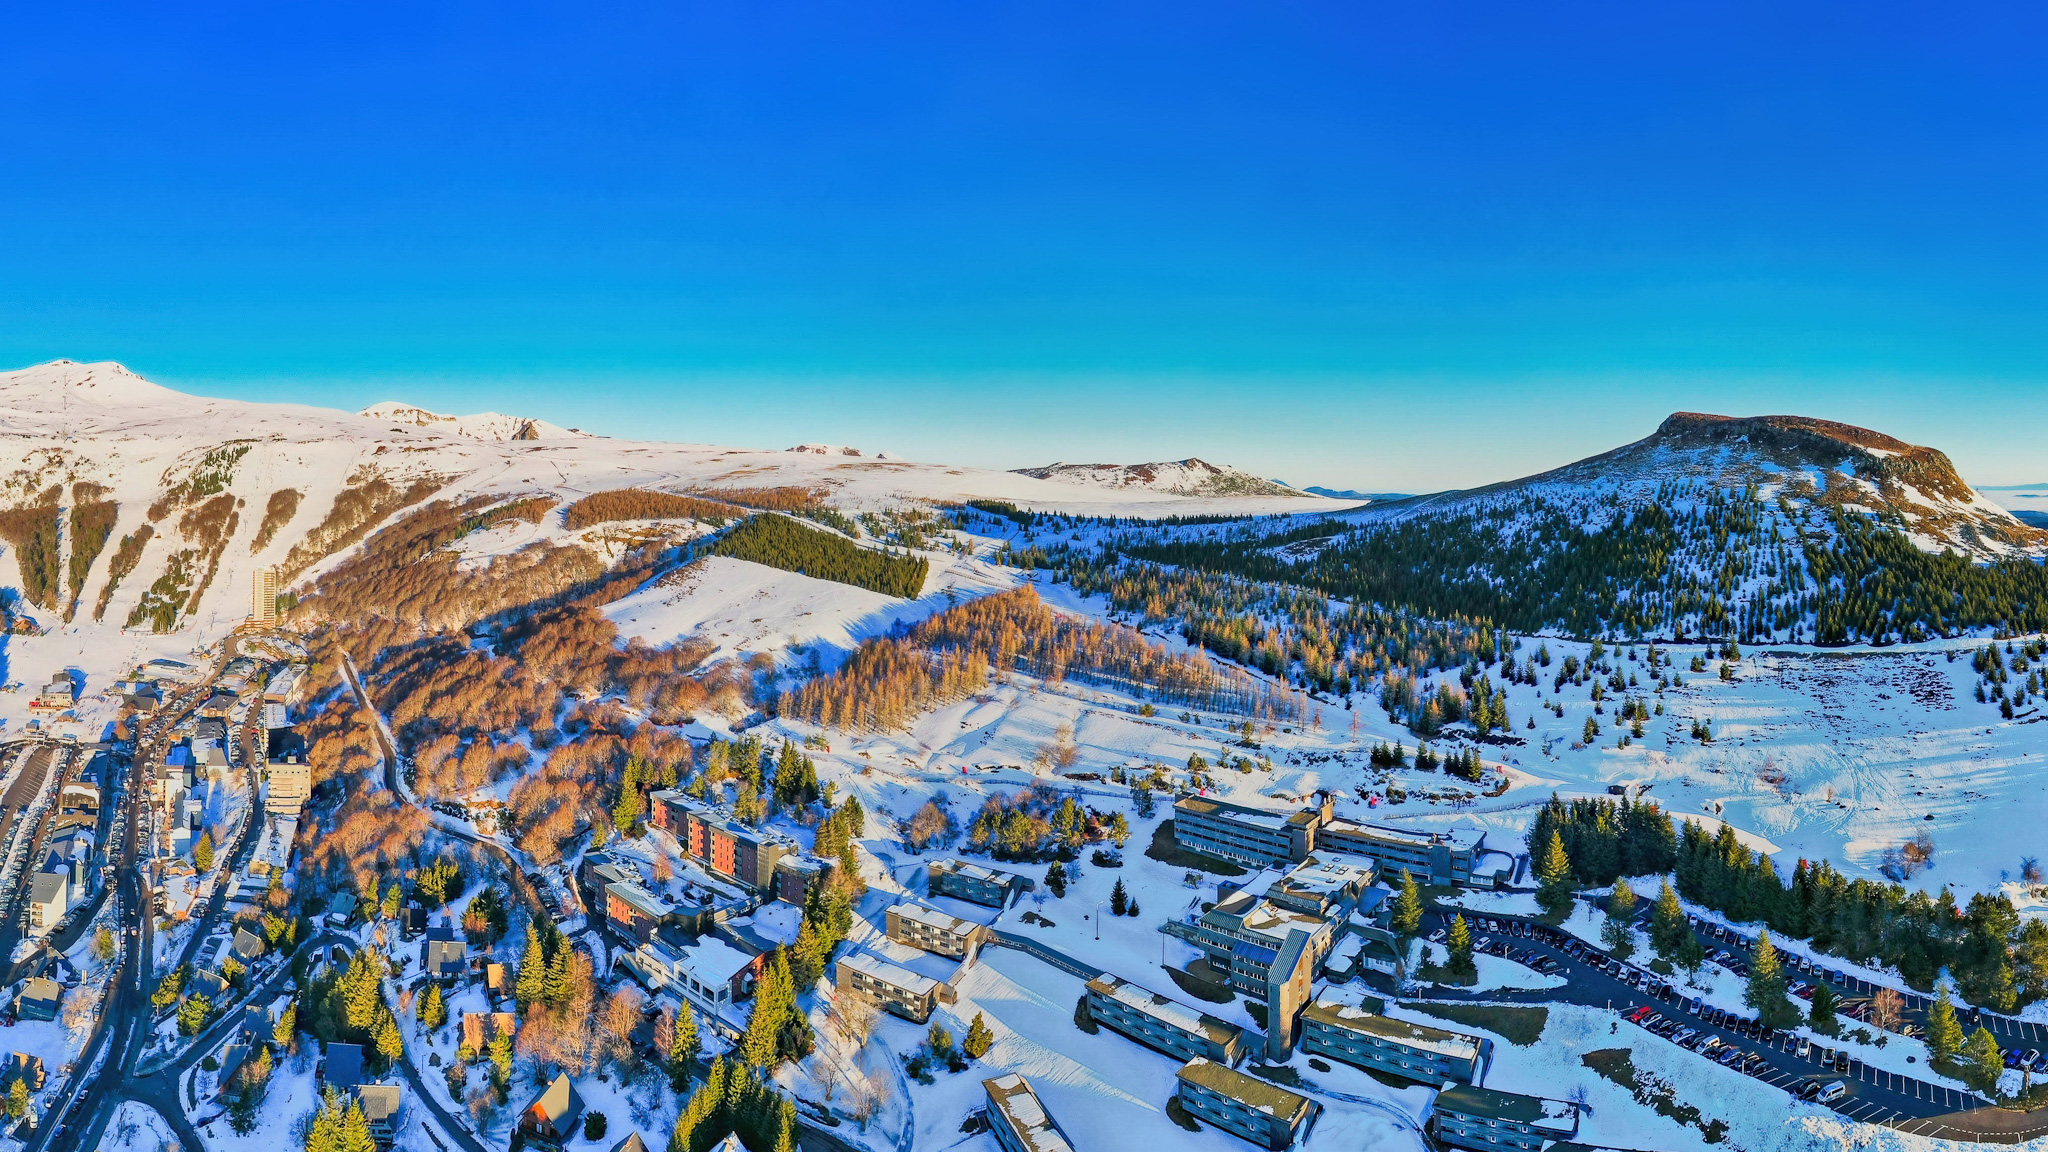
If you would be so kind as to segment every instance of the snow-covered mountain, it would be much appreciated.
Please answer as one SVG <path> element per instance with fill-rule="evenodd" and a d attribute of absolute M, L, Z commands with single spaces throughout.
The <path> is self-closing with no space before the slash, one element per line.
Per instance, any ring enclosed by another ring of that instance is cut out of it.
<path fill-rule="evenodd" d="M 1679 411 L 1666 418 L 1652 434 L 1636 442 L 1526 478 L 1472 490 L 1436 494 L 1401 504 L 1403 512 L 1466 506 L 1524 494 L 1550 500 L 1593 500 L 1606 505 L 1642 503 L 1679 484 L 1741 493 L 1753 489 L 1758 498 L 1896 516 L 1917 544 L 1931 550 L 1950 548 L 1982 558 L 2048 548 L 2048 533 L 2032 527 L 1964 482 L 1945 453 L 1871 430 L 1829 420 L 1787 415 L 1737 417 Z"/>
<path fill-rule="evenodd" d="M 559 439 L 587 435 L 579 430 L 563 428 L 545 421 L 490 412 L 462 416 L 442 414 L 399 401 L 383 401 L 360 411 L 363 416 L 476 439 L 497 441 Z"/>
<path fill-rule="evenodd" d="M 851 455 L 631 441 L 586 435 L 540 421 L 490 414 L 453 418 L 401 403 L 378 404 L 361 412 L 190 396 L 158 385 L 116 364 L 58 361 L 0 374 L 0 542 L 12 556 L 0 562 L 0 583 L 22 588 L 27 612 L 45 628 L 62 621 L 215 634 L 247 615 L 251 573 L 260 566 L 282 565 L 288 580 L 303 579 L 395 515 L 428 499 L 545 494 L 567 502 L 597 491 L 639 486 L 675 491 L 730 488 L 805 487 L 836 508 L 864 512 L 985 497 L 1039 509 L 1100 515 L 1163 516 L 1192 513 L 1336 510 L 1340 505 L 1290 492 L 1216 490 L 1197 498 L 1142 486 L 1106 492 L 994 470 Z"/>
<path fill-rule="evenodd" d="M 1140 490 L 1191 497 L 1236 496 L 1307 497 L 1307 493 L 1232 467 L 1212 464 L 1195 457 L 1179 461 L 1124 465 L 1056 463 L 1052 465 L 1015 470 L 1018 474 L 1065 484 L 1120 490 Z"/>

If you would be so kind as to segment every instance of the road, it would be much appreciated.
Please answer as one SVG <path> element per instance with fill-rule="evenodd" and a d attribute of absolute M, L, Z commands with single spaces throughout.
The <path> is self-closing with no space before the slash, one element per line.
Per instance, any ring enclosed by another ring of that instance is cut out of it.
<path fill-rule="evenodd" d="M 1774 1087 L 1795 1091 L 1808 1080 L 1843 1081 L 1849 1093 L 1830 1107 L 1850 1119 L 1941 1138 L 1966 1139 L 1989 1130 L 1968 1120 L 1967 1113 L 1986 1104 L 1981 1098 L 1952 1088 L 1902 1076 L 1850 1059 L 1846 1070 L 1822 1068 L 1819 1045 L 1804 1059 L 1796 1054 L 1797 1036 L 1785 1035 L 1773 1043 L 1750 1038 L 1731 1028 L 1717 1027 L 1681 1008 L 1683 987 L 1667 998 L 1654 997 L 1602 968 L 1572 955 L 1565 946 L 1571 938 L 1528 919 L 1495 916 L 1488 919 L 1536 933 L 1520 937 L 1472 926 L 1475 937 L 1490 936 L 1532 953 L 1531 960 L 1548 955 L 1564 965 L 1565 987 L 1540 990 L 1497 989 L 1474 993 L 1440 987 L 1432 990 L 1428 999 L 1543 1004 L 1565 1002 L 1623 1012 L 1642 1005 L 1746 1052 L 1757 1052 L 1767 1064 L 1755 1077 Z M 1448 927 L 1443 913 L 1434 909 L 1425 919 L 1424 931 Z M 1591 958 L 1605 960 L 1597 949 L 1586 949 Z"/>

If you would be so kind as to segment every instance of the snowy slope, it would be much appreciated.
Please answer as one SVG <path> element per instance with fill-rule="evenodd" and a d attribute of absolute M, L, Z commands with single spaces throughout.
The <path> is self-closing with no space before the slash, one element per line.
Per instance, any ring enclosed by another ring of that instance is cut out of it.
<path fill-rule="evenodd" d="M 821 490 L 827 503 L 855 512 L 986 497 L 1079 514 L 1159 516 L 1212 512 L 1326 511 L 1342 504 L 1301 496 L 1191 498 L 1146 488 L 1101 490 L 992 470 L 846 455 L 614 440 L 497 414 L 450 417 L 390 402 L 356 413 L 299 405 L 223 400 L 183 394 L 150 382 L 116 364 L 58 361 L 0 375 L 0 509 L 54 501 L 64 509 L 63 548 L 68 559 L 71 508 L 89 499 L 75 484 L 102 484 L 118 507 L 111 538 L 86 575 L 76 620 L 90 623 L 120 541 L 147 524 L 152 532 L 131 572 L 118 582 L 101 618 L 108 626 L 126 623 L 144 593 L 180 561 L 195 570 L 168 600 L 205 588 L 175 627 L 209 636 L 243 619 L 253 569 L 280 562 L 326 518 L 340 494 L 380 479 L 400 491 L 414 485 L 438 498 L 546 493 L 568 501 L 592 492 L 634 486 L 670 489 L 799 486 Z M 234 499 L 232 526 L 209 546 L 203 526 L 189 521 L 195 508 L 223 492 Z M 254 546 L 273 496 L 288 489 L 300 494 L 296 509 L 260 548 Z M 27 609 L 45 627 L 62 618 L 62 606 Z M 16 583 L 18 566 L 0 559 L 0 582 Z"/>

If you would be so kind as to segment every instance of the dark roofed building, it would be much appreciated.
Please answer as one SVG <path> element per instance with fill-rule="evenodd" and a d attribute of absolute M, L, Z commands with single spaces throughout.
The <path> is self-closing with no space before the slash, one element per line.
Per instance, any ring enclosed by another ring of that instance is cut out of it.
<path fill-rule="evenodd" d="M 572 1139 L 574 1128 L 584 1109 L 584 1104 L 567 1074 L 561 1072 L 521 1113 L 518 1130 L 526 1136 L 529 1145 L 558 1152 Z"/>
<path fill-rule="evenodd" d="M 340 1091 L 348 1091 L 363 1083 L 363 1053 L 359 1045 L 331 1041 L 327 1046 L 327 1053 L 324 1071 L 324 1085 Z"/>

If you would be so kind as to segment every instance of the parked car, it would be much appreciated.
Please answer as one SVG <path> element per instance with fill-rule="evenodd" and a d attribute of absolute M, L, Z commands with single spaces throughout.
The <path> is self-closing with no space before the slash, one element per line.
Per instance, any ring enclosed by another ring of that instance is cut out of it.
<path fill-rule="evenodd" d="M 1793 1053 L 1800 1059 L 1808 1059 L 1811 1053 L 1812 1045 L 1811 1040 L 1803 1036 L 1798 1039 Z"/>

